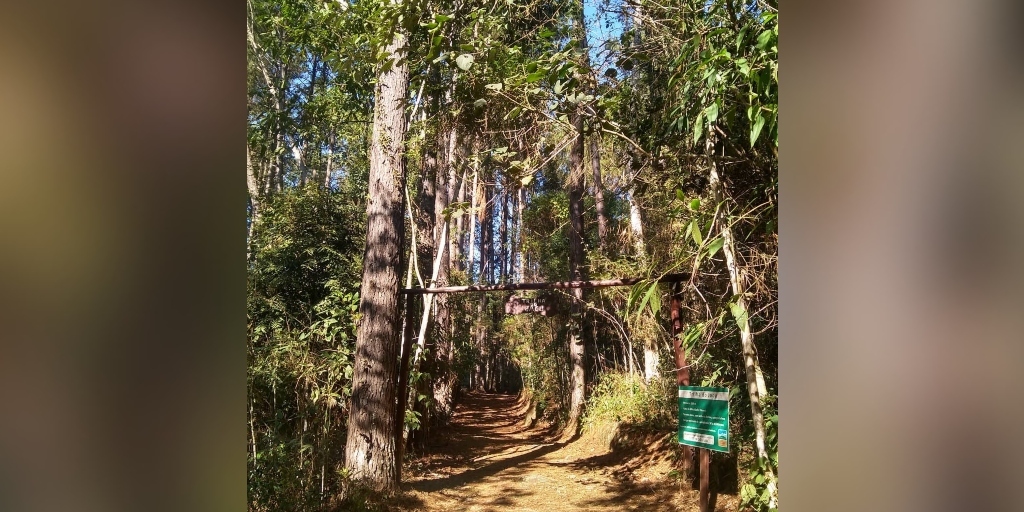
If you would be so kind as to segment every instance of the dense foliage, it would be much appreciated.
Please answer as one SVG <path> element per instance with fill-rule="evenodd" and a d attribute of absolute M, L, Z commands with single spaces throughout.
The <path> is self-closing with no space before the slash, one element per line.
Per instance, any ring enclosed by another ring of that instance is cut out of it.
<path fill-rule="evenodd" d="M 745 468 L 740 488 L 744 503 L 755 510 L 777 508 L 777 329 L 778 15 L 775 1 L 610 1 L 592 5 L 564 0 L 443 0 L 408 3 L 371 0 L 333 2 L 248 0 L 249 73 L 247 162 L 249 419 L 249 504 L 251 510 L 327 509 L 336 506 L 348 479 L 343 463 L 367 223 L 366 202 L 374 79 L 396 63 L 384 50 L 398 26 L 409 34 L 409 83 L 406 192 L 402 286 L 564 280 L 571 274 L 572 181 L 585 179 L 582 217 L 585 273 L 592 279 L 638 276 L 648 279 L 633 287 L 588 292 L 581 301 L 559 291 L 515 295 L 552 305 L 551 315 L 507 315 L 503 306 L 512 293 L 438 297 L 425 316 L 416 308 L 408 411 L 403 419 L 412 450 L 446 420 L 460 389 L 529 390 L 549 422 L 567 424 L 572 383 L 567 337 L 577 321 L 587 345 L 588 422 L 611 420 L 672 429 L 674 370 L 668 288 L 654 280 L 675 271 L 692 273 L 683 289 L 682 342 L 689 355 L 691 384 L 730 387 L 734 455 Z"/>

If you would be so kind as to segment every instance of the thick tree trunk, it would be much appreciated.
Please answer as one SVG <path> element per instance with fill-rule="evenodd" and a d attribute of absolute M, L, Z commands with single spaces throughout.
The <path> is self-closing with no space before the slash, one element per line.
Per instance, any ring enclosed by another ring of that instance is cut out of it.
<path fill-rule="evenodd" d="M 369 187 L 367 205 L 367 230 L 359 308 L 360 316 L 355 354 L 351 400 L 345 455 L 345 467 L 355 482 L 382 493 L 392 493 L 398 488 L 400 469 L 396 460 L 395 429 L 401 418 L 396 418 L 396 376 L 400 339 L 401 310 L 398 299 L 399 269 L 404 227 L 403 203 L 404 159 L 404 141 L 407 127 L 404 109 L 408 88 L 408 65 L 405 60 L 407 37 L 400 28 L 385 51 L 396 63 L 380 75 L 375 93 L 376 102 L 370 151 Z"/>
<path fill-rule="evenodd" d="M 773 509 L 777 503 L 777 481 L 771 466 L 767 464 L 768 458 L 766 443 L 766 432 L 762 404 L 767 394 L 763 376 L 758 361 L 752 332 L 750 328 L 749 317 L 736 322 L 740 332 L 741 347 L 747 383 L 747 389 L 755 432 L 755 442 L 758 458 L 765 462 L 765 474 L 770 495 L 770 505 Z M 737 255 L 734 236 L 726 214 L 720 214 L 717 220 L 724 242 L 722 248 L 726 261 L 730 280 L 738 311 L 748 312 L 745 296 L 745 285 L 743 273 Z M 714 155 L 714 130 L 708 132 L 706 144 L 706 154 L 709 164 L 709 184 L 716 204 L 721 204 L 726 200 Z"/>
<path fill-rule="evenodd" d="M 567 186 L 569 199 L 569 265 L 570 281 L 586 280 L 584 271 L 583 222 L 584 152 L 583 120 L 581 114 L 576 112 L 573 123 L 577 133 L 570 147 L 570 168 Z M 571 311 L 572 325 L 568 339 L 570 362 L 570 398 L 569 418 L 564 437 L 573 437 L 577 435 L 585 401 L 586 371 L 586 342 L 584 338 L 583 311 L 582 304 L 584 291 L 580 288 L 574 288 L 572 292 L 573 298 Z"/>
<path fill-rule="evenodd" d="M 585 148 L 584 121 L 581 109 L 578 105 L 572 117 L 572 122 L 575 133 L 574 138 L 570 145 L 570 164 L 567 188 L 569 203 L 569 265 L 570 281 L 586 280 L 584 269 L 585 259 L 583 242 L 584 238 L 583 202 L 585 167 Z M 586 397 L 587 331 L 583 317 L 583 289 L 572 289 L 571 325 L 568 338 L 570 369 L 569 381 L 570 391 L 570 402 L 568 422 L 562 439 L 574 438 L 578 433 Z M 589 67 L 589 57 L 583 7 L 581 0 L 574 29 L 581 42 L 584 64 Z"/>

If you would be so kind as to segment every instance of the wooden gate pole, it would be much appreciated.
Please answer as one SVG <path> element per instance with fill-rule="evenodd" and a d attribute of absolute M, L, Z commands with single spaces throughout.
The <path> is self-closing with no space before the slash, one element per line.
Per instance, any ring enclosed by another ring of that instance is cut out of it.
<path fill-rule="evenodd" d="M 404 341 L 400 360 L 398 388 L 396 395 L 397 401 L 394 433 L 395 437 L 395 455 L 396 473 L 400 484 L 401 480 L 401 472 L 405 446 L 404 439 L 404 423 L 406 404 L 408 400 L 408 392 L 410 359 L 415 331 L 414 321 L 415 317 L 415 299 L 420 295 L 411 293 L 406 295 Z"/>
<path fill-rule="evenodd" d="M 682 284 L 676 281 L 672 286 L 671 307 L 671 319 L 676 368 L 677 386 L 690 386 L 690 375 L 685 352 L 685 348 L 682 344 L 681 297 L 682 293 Z M 699 460 L 699 512 L 709 512 L 709 464 L 710 455 L 707 449 L 697 448 Z M 693 448 L 683 444 L 683 472 L 686 479 L 690 480 L 693 475 Z"/>
<path fill-rule="evenodd" d="M 690 377 L 686 359 L 685 349 L 682 345 L 681 296 L 681 285 L 678 281 L 672 284 L 670 308 L 672 330 L 671 328 L 675 362 L 677 386 L 690 386 Z M 684 479 L 690 480 L 693 468 L 692 461 L 693 452 L 691 446 L 683 445 L 683 469 Z"/>
<path fill-rule="evenodd" d="M 698 448 L 700 465 L 699 503 L 699 508 L 700 512 L 710 512 L 709 501 L 709 477 L 710 453 L 708 449 L 704 448 Z"/>

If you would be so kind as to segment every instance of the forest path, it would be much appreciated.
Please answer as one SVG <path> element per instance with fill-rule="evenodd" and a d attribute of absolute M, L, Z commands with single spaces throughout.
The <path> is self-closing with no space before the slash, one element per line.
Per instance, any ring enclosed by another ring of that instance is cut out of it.
<path fill-rule="evenodd" d="M 565 444 L 539 430 L 524 428 L 516 395 L 469 393 L 458 406 L 451 427 L 435 434 L 429 455 L 412 462 L 405 471 L 404 495 L 399 510 L 449 511 L 472 512 L 525 511 L 549 512 L 582 510 L 591 511 L 674 511 L 696 509 L 689 493 L 680 493 L 677 486 L 669 482 L 633 482 L 614 466 L 616 458 L 608 454 L 607 447 L 596 447 L 600 443 L 581 441 Z"/>

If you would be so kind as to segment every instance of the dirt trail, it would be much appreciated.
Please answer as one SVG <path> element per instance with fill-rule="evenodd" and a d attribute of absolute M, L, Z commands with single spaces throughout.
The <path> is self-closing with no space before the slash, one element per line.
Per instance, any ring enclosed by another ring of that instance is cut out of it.
<path fill-rule="evenodd" d="M 608 452 L 607 445 L 586 436 L 580 441 L 564 444 L 536 429 L 525 429 L 517 410 L 516 396 L 472 393 L 462 399 L 449 430 L 437 433 L 429 455 L 414 461 L 405 471 L 404 495 L 399 510 L 481 512 L 514 511 L 663 511 L 696 510 L 695 495 L 668 479 L 642 477 L 622 469 L 622 458 Z M 663 465 L 657 471 L 663 477 L 668 467 Z M 718 510 L 725 510 L 720 502 Z"/>

